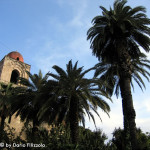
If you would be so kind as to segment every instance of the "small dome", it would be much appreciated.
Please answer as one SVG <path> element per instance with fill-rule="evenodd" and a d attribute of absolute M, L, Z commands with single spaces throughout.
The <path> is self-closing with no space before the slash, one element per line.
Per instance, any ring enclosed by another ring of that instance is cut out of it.
<path fill-rule="evenodd" d="M 10 52 L 7 56 L 8 56 L 19 61 L 24 62 L 23 56 L 18 52 L 16 51 L 12 51 L 14 52 Z"/>

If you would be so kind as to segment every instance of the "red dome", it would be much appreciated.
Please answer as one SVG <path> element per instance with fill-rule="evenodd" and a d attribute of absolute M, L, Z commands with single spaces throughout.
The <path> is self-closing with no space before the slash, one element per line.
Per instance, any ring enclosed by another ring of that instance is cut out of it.
<path fill-rule="evenodd" d="M 8 56 L 19 61 L 24 62 L 23 56 L 18 52 L 16 51 L 12 51 L 14 52 L 10 52 L 7 56 Z"/>

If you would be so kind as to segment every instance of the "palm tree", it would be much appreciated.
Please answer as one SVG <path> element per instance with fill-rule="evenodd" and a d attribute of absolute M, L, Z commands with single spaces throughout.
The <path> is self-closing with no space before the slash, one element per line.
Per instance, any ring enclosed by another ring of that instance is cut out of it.
<path fill-rule="evenodd" d="M 128 2 L 125 0 L 116 0 L 114 3 L 114 8 L 109 10 L 108 10 L 101 6 L 102 12 L 103 15 L 97 16 L 93 19 L 93 26 L 89 29 L 87 33 L 88 35 L 87 39 L 91 39 L 91 48 L 94 54 L 100 61 L 104 61 L 110 63 L 117 63 L 120 68 L 120 87 L 123 104 L 126 109 L 129 125 L 131 137 L 132 150 L 136 150 L 136 128 L 135 117 L 136 115 L 134 110 L 132 97 L 130 84 L 131 82 L 131 71 L 132 69 L 131 64 L 131 60 L 134 58 L 139 59 L 140 55 L 140 46 L 147 52 L 149 52 L 150 40 L 149 36 L 150 34 L 150 28 L 147 26 L 150 25 L 150 19 L 148 19 L 145 13 L 145 8 L 141 6 L 133 8 L 124 5 Z"/>
<path fill-rule="evenodd" d="M 4 128 L 4 123 L 6 118 L 9 117 L 9 121 L 10 123 L 11 115 L 11 107 L 10 102 L 11 98 L 13 95 L 14 91 L 13 84 L 10 84 L 12 83 L 5 85 L 7 84 L 1 83 L 0 84 L 0 112 L 1 122 L 0 127 L 2 131 Z"/>
<path fill-rule="evenodd" d="M 58 66 L 53 66 L 57 74 L 49 73 L 50 76 L 54 78 L 54 80 L 50 80 L 49 83 L 55 82 L 55 87 L 52 92 L 50 89 L 50 93 L 53 93 L 54 93 L 52 97 L 48 100 L 51 101 L 52 99 L 57 101 L 58 106 L 57 108 L 59 109 L 55 109 L 55 105 L 52 109 L 48 104 L 48 102 L 44 104 L 42 108 L 41 109 L 44 116 L 44 112 L 45 112 L 51 108 L 51 110 L 57 112 L 55 115 L 57 121 L 60 120 L 65 120 L 66 123 L 70 125 L 70 135 L 72 139 L 72 144 L 77 144 L 78 140 L 78 133 L 79 123 L 81 120 L 84 125 L 84 117 L 86 112 L 90 118 L 91 117 L 94 122 L 94 117 L 90 110 L 92 109 L 98 116 L 97 109 L 99 106 L 105 113 L 106 111 L 107 115 L 110 110 L 110 109 L 107 103 L 103 100 L 103 96 L 109 98 L 107 94 L 103 91 L 98 89 L 96 86 L 96 80 L 90 79 L 85 78 L 85 74 L 89 72 L 89 71 L 93 69 L 90 69 L 83 71 L 83 67 L 78 68 L 77 66 L 78 62 L 77 61 L 73 67 L 72 62 L 73 61 L 68 62 L 66 71 L 61 68 Z"/>
<path fill-rule="evenodd" d="M 96 65 L 95 77 L 98 77 L 99 75 L 99 79 L 100 79 L 102 83 L 101 85 L 104 85 L 107 83 L 109 86 L 106 87 L 104 86 L 103 87 L 107 93 L 109 93 L 111 96 L 114 92 L 117 97 L 119 96 L 120 82 L 120 66 L 116 63 L 112 64 L 104 63 L 106 62 L 101 62 Z M 138 84 L 142 91 L 143 91 L 143 89 L 142 87 L 146 88 L 146 87 L 143 80 L 142 79 L 141 75 L 147 79 L 149 81 L 150 74 L 148 71 L 150 68 L 150 61 L 146 59 L 146 54 L 145 56 L 142 52 L 141 55 L 139 59 L 132 59 L 131 62 L 132 67 L 131 74 L 131 85 L 133 88 L 134 91 L 134 87 L 133 80 Z M 123 107 L 124 123 L 124 128 L 125 134 L 124 136 L 126 143 L 125 145 L 128 146 L 129 146 L 130 143 L 128 143 L 129 142 L 127 138 L 128 138 L 128 125 L 126 107 L 125 109 L 126 104 L 125 104 L 121 107 Z"/>
<path fill-rule="evenodd" d="M 12 105 L 12 110 L 14 114 L 16 111 L 16 117 L 20 115 L 22 121 L 26 121 L 26 125 L 27 124 L 31 121 L 33 124 L 33 129 L 32 127 L 33 136 L 38 129 L 38 127 L 43 120 L 39 120 L 37 114 L 39 110 L 40 109 L 43 102 L 41 101 L 40 100 L 41 94 L 40 92 L 42 88 L 46 83 L 48 78 L 48 76 L 47 74 L 43 77 L 41 70 L 40 70 L 38 74 L 33 74 L 33 75 L 29 72 L 27 71 L 28 76 L 29 74 L 29 80 L 24 78 L 19 78 L 19 82 L 20 84 L 26 86 L 24 87 L 19 87 L 18 93 L 15 94 L 14 99 L 11 105 Z"/>

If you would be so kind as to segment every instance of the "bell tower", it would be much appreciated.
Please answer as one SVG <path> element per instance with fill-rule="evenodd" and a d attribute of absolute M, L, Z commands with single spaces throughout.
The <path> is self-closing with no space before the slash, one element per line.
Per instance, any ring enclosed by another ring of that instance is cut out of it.
<path fill-rule="evenodd" d="M 30 72 L 30 68 L 31 66 L 25 63 L 24 62 L 23 56 L 18 52 L 17 51 L 13 51 L 11 52 L 5 56 L 4 57 L 0 62 L 0 82 L 5 83 L 3 84 L 13 83 L 13 86 L 21 86 L 18 82 L 18 77 L 22 77 L 27 79 L 29 78 L 26 72 L 26 71 Z M 11 118 L 11 124 L 10 122 L 9 126 L 15 128 L 15 134 L 18 136 L 21 130 L 24 125 L 24 124 L 21 120 L 19 116 L 16 119 L 15 113 Z M 7 117 L 5 121 L 6 122 L 8 122 Z M 1 119 L 0 117 L 0 121 L 1 123 Z M 6 128 L 7 130 L 7 127 Z"/>
<path fill-rule="evenodd" d="M 31 66 L 25 63 L 24 62 L 23 56 L 18 52 L 17 51 L 13 51 L 11 52 L 4 57 L 0 62 L 0 82 L 7 83 L 5 84 L 10 83 L 12 83 L 16 85 L 18 85 L 18 77 L 22 77 L 28 79 L 28 75 L 27 75 L 26 71 L 30 72 L 30 68 Z"/>

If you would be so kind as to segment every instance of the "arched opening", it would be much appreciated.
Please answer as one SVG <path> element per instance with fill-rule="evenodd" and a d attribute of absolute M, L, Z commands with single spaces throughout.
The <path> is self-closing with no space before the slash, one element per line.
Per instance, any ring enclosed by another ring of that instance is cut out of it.
<path fill-rule="evenodd" d="M 17 57 L 18 62 L 19 61 L 19 57 Z"/>
<path fill-rule="evenodd" d="M 17 70 L 13 70 L 11 76 L 10 82 L 17 84 L 18 79 L 19 75 L 19 71 Z"/>

